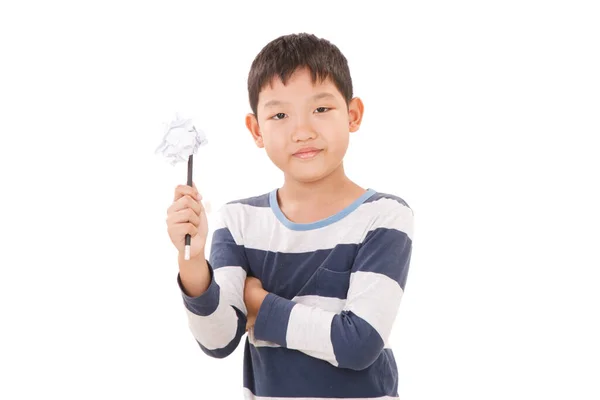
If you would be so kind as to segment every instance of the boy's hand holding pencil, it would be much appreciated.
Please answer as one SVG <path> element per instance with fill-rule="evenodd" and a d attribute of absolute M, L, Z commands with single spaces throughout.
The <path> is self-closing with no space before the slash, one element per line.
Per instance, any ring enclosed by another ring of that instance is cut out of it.
<path fill-rule="evenodd" d="M 199 147 L 207 144 L 207 140 L 205 134 L 194 126 L 191 119 L 183 119 L 176 113 L 176 119 L 166 125 L 163 140 L 154 153 L 161 154 L 172 165 L 187 161 L 187 186 L 193 187 L 193 156 Z M 191 235 L 189 232 L 184 238 L 184 257 L 186 261 L 192 259 L 191 246 Z M 177 211 L 183 211 L 182 205 L 188 205 L 187 209 L 196 210 L 188 200 L 184 200 L 184 203 L 180 202 Z M 190 195 L 193 199 L 195 195 L 190 192 L 181 192 L 181 196 L 178 196 L 177 189 L 175 201 L 179 201 L 181 197 L 185 197 L 185 195 Z M 189 218 L 193 218 L 189 211 L 184 211 Z M 193 226 L 187 228 L 193 230 Z M 192 223 L 188 219 L 187 223 Z M 177 241 L 176 246 L 180 245 Z M 201 207 L 199 210 L 204 211 Z M 198 198 L 197 202 L 201 202 Z"/>
<path fill-rule="evenodd" d="M 192 186 L 184 185 L 178 185 L 175 190 L 174 198 L 173 202 L 167 211 L 167 220 L 168 234 L 173 244 L 181 254 L 184 254 L 186 245 L 186 235 L 190 235 L 190 241 L 189 258 L 204 257 L 204 253 L 208 230 L 208 224 L 205 210 L 202 203 L 202 197 L 193 182 Z"/>

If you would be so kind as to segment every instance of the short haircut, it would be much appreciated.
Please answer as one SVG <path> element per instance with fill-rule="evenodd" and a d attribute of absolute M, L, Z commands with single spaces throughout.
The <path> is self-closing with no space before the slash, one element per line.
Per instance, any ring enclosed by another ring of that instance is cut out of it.
<path fill-rule="evenodd" d="M 250 106 L 253 113 L 257 116 L 257 106 L 260 91 L 276 77 L 280 78 L 284 85 L 290 77 L 297 69 L 305 67 L 310 70 L 313 81 L 331 79 L 346 101 L 346 105 L 350 104 L 353 94 L 352 81 L 346 57 L 342 53 L 335 45 L 325 39 L 319 38 L 312 34 L 303 33 L 280 36 L 268 43 L 258 54 L 252 63 L 248 77 L 248 90 Z"/>

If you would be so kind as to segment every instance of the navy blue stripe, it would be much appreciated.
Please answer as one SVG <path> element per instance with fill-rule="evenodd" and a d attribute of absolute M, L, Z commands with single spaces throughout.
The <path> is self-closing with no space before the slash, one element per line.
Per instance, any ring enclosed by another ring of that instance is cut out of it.
<path fill-rule="evenodd" d="M 251 266 L 250 274 L 260 279 L 265 290 L 287 299 L 300 295 L 316 295 L 329 296 L 332 289 L 336 285 L 335 282 L 327 283 L 327 287 L 323 287 L 323 281 L 319 279 L 318 269 L 323 268 L 334 271 L 343 272 L 349 271 L 358 247 L 357 245 L 341 245 L 332 250 L 320 250 L 308 253 L 281 253 L 252 249 L 246 249 L 247 257 Z M 337 286 L 343 286 L 333 293 L 345 299 L 343 288 L 347 286 L 342 279 Z"/>
<path fill-rule="evenodd" d="M 367 322 L 350 311 L 344 311 L 334 317 L 331 328 L 331 338 L 335 355 L 340 367 L 347 368 L 358 371 L 366 369 L 376 361 L 384 347 L 384 343 L 377 331 Z"/>
<path fill-rule="evenodd" d="M 315 295 L 345 299 L 348 288 L 351 270 L 381 273 L 396 281 L 404 289 L 407 277 L 411 253 L 412 241 L 405 233 L 392 229 L 378 228 L 368 234 L 363 245 L 349 244 L 341 244 L 332 249 L 303 253 L 280 253 L 246 248 L 246 256 L 251 268 L 249 275 L 259 278 L 266 290 L 287 299 L 303 295 Z"/>
<path fill-rule="evenodd" d="M 362 398 L 380 397 L 384 396 L 397 397 L 398 381 L 397 368 L 393 354 L 390 350 L 384 350 L 372 365 L 361 371 L 357 371 L 337 367 L 325 361 L 311 357 L 301 352 L 284 348 L 261 347 L 256 348 L 246 341 L 244 356 L 244 386 L 258 396 L 277 397 L 283 398 L 287 397 Z"/>
<path fill-rule="evenodd" d="M 246 255 L 245 248 L 241 245 L 237 245 L 229 229 L 227 228 L 219 228 L 213 234 L 212 240 L 211 242 L 210 263 L 215 270 L 224 266 L 241 266 L 247 273 L 249 263 Z"/>
<path fill-rule="evenodd" d="M 238 199 L 233 201 L 228 202 L 227 204 L 243 204 L 252 206 L 257 207 L 269 207 L 269 193 L 268 193 L 256 196 L 242 199 Z"/>
<path fill-rule="evenodd" d="M 177 282 L 182 294 L 185 307 L 193 313 L 202 316 L 208 316 L 215 312 L 218 306 L 219 302 L 220 289 L 214 280 L 213 276 L 213 272 L 209 264 L 210 277 L 211 281 L 206 291 L 198 297 L 192 297 L 186 294 L 179 273 L 177 275 Z"/>
<path fill-rule="evenodd" d="M 287 344 L 286 337 L 290 314 L 292 309 L 295 304 L 289 300 L 276 296 L 270 292 L 265 298 L 261 306 L 254 325 L 254 335 L 256 339 L 275 343 L 285 347 Z"/>
<path fill-rule="evenodd" d="M 410 208 L 406 201 L 403 199 L 395 195 L 385 193 L 377 192 L 364 203 L 375 202 L 382 199 L 389 199 L 394 200 L 403 205 L 409 208 Z"/>
<path fill-rule="evenodd" d="M 223 348 L 219 349 L 210 350 L 203 346 L 200 342 L 196 341 L 204 353 L 212 357 L 217 358 L 224 358 L 230 355 L 237 347 L 242 337 L 245 333 L 246 325 L 247 320 L 245 315 L 238 309 L 234 306 L 232 306 L 236 313 L 237 314 L 238 322 L 236 334 L 234 338 L 230 343 Z"/>
<path fill-rule="evenodd" d="M 409 269 L 412 250 L 412 240 L 403 232 L 393 229 L 379 228 L 368 233 L 357 253 L 354 269 L 367 272 L 377 272 L 385 275 L 397 282 L 404 291 Z"/>
<path fill-rule="evenodd" d="M 351 271 L 350 270 L 342 272 L 333 271 L 323 268 L 319 268 L 315 276 L 315 282 L 314 286 L 315 290 L 315 295 L 326 297 L 338 298 L 343 300 L 347 298 L 347 293 L 349 289 Z M 308 289 L 304 292 L 307 293 Z"/>

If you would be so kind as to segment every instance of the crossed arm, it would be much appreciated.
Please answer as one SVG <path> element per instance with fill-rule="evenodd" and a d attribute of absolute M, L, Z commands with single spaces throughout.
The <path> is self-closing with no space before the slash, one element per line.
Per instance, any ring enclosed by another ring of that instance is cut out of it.
<path fill-rule="evenodd" d="M 265 291 L 257 278 L 247 278 L 247 261 L 242 247 L 236 244 L 226 227 L 218 230 L 214 235 L 209 266 L 211 273 L 211 282 L 205 294 L 194 298 L 183 295 L 192 331 L 202 349 L 212 357 L 225 357 L 234 351 L 247 328 L 251 328 L 255 339 L 270 342 L 326 361 L 338 367 L 358 370 L 366 368 L 376 360 L 384 347 L 393 326 L 405 285 L 412 251 L 412 219 L 403 214 L 389 216 L 384 228 L 378 228 L 370 232 L 360 246 L 351 272 L 349 289 L 342 311 L 336 313 L 314 305 L 301 304 Z"/>

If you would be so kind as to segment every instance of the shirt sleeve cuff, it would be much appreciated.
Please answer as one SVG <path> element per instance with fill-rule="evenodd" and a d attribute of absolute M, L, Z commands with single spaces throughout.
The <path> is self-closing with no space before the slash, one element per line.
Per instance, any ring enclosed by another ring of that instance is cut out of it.
<path fill-rule="evenodd" d="M 286 346 L 287 329 L 292 308 L 294 307 L 295 303 L 271 293 L 269 293 L 265 298 L 259 310 L 254 326 L 254 337 L 257 339 L 272 342 L 284 347 Z"/>
<path fill-rule="evenodd" d="M 213 268 L 208 264 L 210 276 L 210 283 L 206 291 L 199 296 L 195 297 L 189 296 L 185 291 L 179 273 L 177 275 L 177 282 L 181 292 L 184 303 L 187 309 L 193 313 L 202 316 L 208 316 L 215 312 L 219 304 L 220 289 L 214 278 Z"/>

